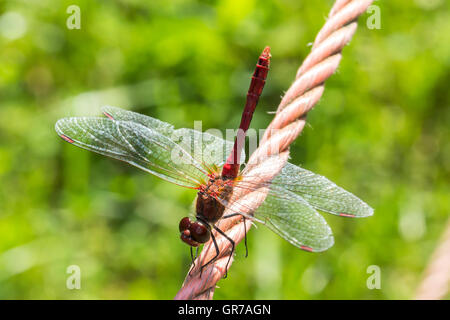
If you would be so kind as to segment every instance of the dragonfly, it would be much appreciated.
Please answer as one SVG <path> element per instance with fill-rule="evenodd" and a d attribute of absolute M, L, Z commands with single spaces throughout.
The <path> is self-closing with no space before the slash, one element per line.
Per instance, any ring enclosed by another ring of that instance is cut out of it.
<path fill-rule="evenodd" d="M 245 161 L 244 143 L 246 134 L 267 78 L 270 62 L 270 48 L 266 47 L 260 56 L 251 80 L 246 102 L 238 132 L 234 142 L 226 140 L 211 134 L 187 128 L 176 129 L 170 124 L 155 118 L 108 105 L 101 110 L 106 117 L 78 117 L 62 118 L 56 122 L 55 129 L 59 136 L 68 143 L 127 163 L 174 184 L 197 191 L 195 206 L 195 217 L 183 217 L 179 223 L 180 239 L 190 246 L 192 260 L 194 261 L 192 250 L 212 240 L 216 253 L 201 269 L 213 262 L 220 254 L 213 230 L 225 237 L 231 244 L 230 259 L 235 247 L 235 241 L 217 226 L 219 221 L 241 214 L 244 224 L 247 219 L 263 224 L 296 247 L 309 252 L 323 252 L 335 244 L 332 231 L 320 211 L 344 217 L 360 218 L 373 215 L 373 209 L 359 198 L 322 176 L 288 162 L 272 180 L 263 182 L 254 182 L 261 173 L 256 170 L 241 170 L 241 166 Z M 263 196 L 256 208 L 245 199 L 233 196 L 238 190 Z"/>

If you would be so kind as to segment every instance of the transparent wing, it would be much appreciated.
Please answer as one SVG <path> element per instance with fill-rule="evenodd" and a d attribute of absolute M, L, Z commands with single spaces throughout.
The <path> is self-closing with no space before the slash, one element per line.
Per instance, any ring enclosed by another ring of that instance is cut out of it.
<path fill-rule="evenodd" d="M 349 217 L 365 217 L 373 215 L 373 209 L 367 204 L 351 193 L 341 188 L 326 178 L 322 176 L 289 163 L 287 163 L 278 176 L 271 182 L 300 196 L 309 203 L 312 207 L 333 214 Z"/>
<path fill-rule="evenodd" d="M 130 111 L 125 110 L 115 107 L 107 106 L 102 108 L 103 113 L 110 118 L 116 120 L 135 122 L 147 127 L 167 136 L 181 147 L 188 153 L 192 155 L 195 160 L 209 168 L 220 167 L 225 163 L 227 157 L 231 152 L 233 146 L 233 142 L 227 141 L 221 138 L 211 134 L 185 128 L 174 130 L 173 126 L 167 123 L 151 117 Z M 245 153 L 242 151 L 241 163 L 245 162 Z"/>
<path fill-rule="evenodd" d="M 330 228 L 324 218 L 302 198 L 300 196 L 283 191 L 283 197 L 279 197 L 272 188 L 267 197 L 261 206 L 255 211 L 255 215 L 259 220 L 263 220 L 266 226 L 295 246 L 308 251 L 317 252 L 324 251 L 334 245 L 334 239 Z"/>
<path fill-rule="evenodd" d="M 110 106 L 102 106 L 102 111 L 105 115 L 111 119 L 115 120 L 126 121 L 134 122 L 156 131 L 169 137 L 174 132 L 174 128 L 171 124 L 167 123 L 155 118 L 119 108 Z"/>
<path fill-rule="evenodd" d="M 195 160 L 183 149 L 164 135 L 156 131 L 134 122 L 126 121 L 115 121 L 107 118 L 81 117 L 79 118 L 64 118 L 57 121 L 55 128 L 58 134 L 66 141 L 82 148 L 96 152 L 128 163 L 168 181 L 185 187 L 196 188 L 199 184 L 204 183 L 207 174 Z"/>
<path fill-rule="evenodd" d="M 234 143 L 223 139 L 214 135 L 187 128 L 182 128 L 174 131 L 173 137 L 173 141 L 179 145 L 189 153 L 200 163 L 202 163 L 209 167 L 222 167 L 225 163 L 226 159 L 231 152 Z M 242 164 L 245 160 L 245 153 L 243 151 L 240 159 Z"/>
<path fill-rule="evenodd" d="M 232 199 L 226 204 L 227 209 L 232 212 L 239 212 L 265 225 L 280 236 L 295 246 L 306 251 L 317 252 L 324 251 L 334 245 L 334 239 L 330 228 L 324 218 L 300 196 L 291 192 L 273 185 L 269 187 L 264 187 L 254 190 L 250 190 L 247 184 L 243 188 L 250 192 L 238 200 Z M 239 189 L 239 181 L 234 188 Z M 257 207 L 252 213 L 251 208 Z M 262 200 L 262 205 L 257 206 Z"/>

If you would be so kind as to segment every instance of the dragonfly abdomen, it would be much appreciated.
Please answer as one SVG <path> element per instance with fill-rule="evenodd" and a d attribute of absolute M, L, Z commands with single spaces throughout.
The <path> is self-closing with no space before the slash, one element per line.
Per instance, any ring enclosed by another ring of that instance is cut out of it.
<path fill-rule="evenodd" d="M 240 165 L 240 155 L 244 144 L 246 132 L 248 129 L 261 94 L 264 87 L 269 69 L 271 55 L 270 54 L 270 48 L 266 47 L 263 51 L 258 60 L 247 95 L 245 107 L 241 119 L 239 128 L 232 151 L 227 160 L 222 171 L 222 176 L 231 178 L 235 178 L 238 174 Z"/>

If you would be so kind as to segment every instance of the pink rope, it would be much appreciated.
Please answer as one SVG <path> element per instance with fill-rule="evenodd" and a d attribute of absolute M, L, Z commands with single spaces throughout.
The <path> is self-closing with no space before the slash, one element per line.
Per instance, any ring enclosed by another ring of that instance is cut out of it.
<path fill-rule="evenodd" d="M 432 256 L 431 261 L 426 269 L 424 277 L 416 293 L 415 299 L 422 300 L 433 300 L 444 299 L 450 288 L 450 220 L 449 220 L 441 241 Z"/>
<path fill-rule="evenodd" d="M 311 51 L 297 72 L 296 79 L 284 96 L 278 108 L 276 116 L 268 127 L 259 147 L 251 156 L 243 172 L 243 179 L 251 179 L 252 184 L 269 181 L 275 177 L 287 162 L 289 155 L 289 145 L 296 139 L 303 129 L 306 122 L 306 114 L 319 100 L 323 93 L 324 83 L 336 70 L 342 57 L 341 50 L 351 39 L 357 27 L 356 19 L 366 10 L 373 0 L 337 0 L 330 12 L 328 20 L 317 35 Z M 215 255 L 215 250 L 211 241 L 207 243 L 192 267 L 175 299 L 212 299 L 217 282 L 224 276 L 226 265 L 231 253 L 231 245 L 228 240 L 214 232 L 220 252 L 216 260 L 205 268 L 200 277 L 200 267 Z M 220 221 L 218 227 L 234 240 L 236 245 L 244 239 L 245 231 L 249 231 L 251 224 L 247 221 L 245 230 L 243 221 L 239 216 Z M 250 214 L 264 201 L 266 191 L 263 186 L 260 190 L 249 193 L 244 190 L 234 190 L 230 204 L 236 199 L 246 203 Z M 231 256 L 229 267 L 233 260 Z M 228 209 L 224 213 L 230 213 Z"/>

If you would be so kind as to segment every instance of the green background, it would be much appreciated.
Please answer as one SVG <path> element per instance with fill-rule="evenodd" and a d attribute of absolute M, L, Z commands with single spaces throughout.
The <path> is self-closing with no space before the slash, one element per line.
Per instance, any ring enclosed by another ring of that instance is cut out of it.
<path fill-rule="evenodd" d="M 284 91 L 289 87 L 301 62 L 305 57 L 332 4 L 331 0 L 305 1 L 294 0 L 152 1 L 84 1 L 16 0 L 0 2 L 0 298 L 75 299 L 172 299 L 180 287 L 190 263 L 188 247 L 179 240 L 178 223 L 189 211 L 196 192 L 168 183 L 126 164 L 76 148 L 62 141 L 54 132 L 54 123 L 60 117 L 99 114 L 100 105 L 110 104 L 147 114 L 180 127 L 193 127 L 194 120 L 203 120 L 203 128 L 235 128 L 238 124 L 251 74 L 258 56 L 265 45 L 271 45 L 273 57 L 267 84 L 252 123 L 253 128 L 265 128 L 270 121 Z M 323 175 L 360 197 L 375 209 L 374 217 L 352 220 L 324 214 L 335 235 L 335 246 L 326 252 L 315 254 L 300 251 L 262 226 L 249 232 L 249 257 L 245 259 L 243 245 L 239 245 L 228 279 L 219 281 L 215 299 L 412 299 L 428 261 L 444 230 L 449 211 L 450 147 L 449 143 L 450 15 L 448 2 L 441 0 L 375 1 L 381 10 L 381 29 L 368 29 L 366 22 L 371 14 L 363 14 L 353 41 L 343 50 L 343 59 L 337 73 L 327 81 L 324 96 L 308 118 L 309 124 L 291 148 L 291 162 Z M 68 30 L 66 8 L 72 4 L 81 7 L 81 30 Z M 81 269 L 81 290 L 68 290 L 66 268 L 77 264 Z M 369 290 L 366 285 L 369 265 L 378 265 L 381 271 L 381 290 Z"/>

